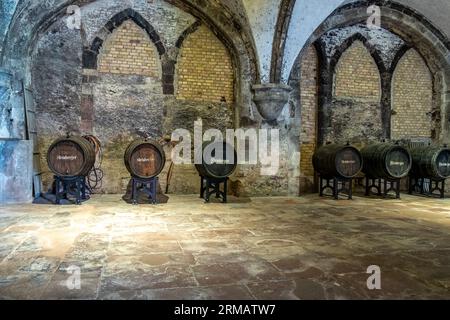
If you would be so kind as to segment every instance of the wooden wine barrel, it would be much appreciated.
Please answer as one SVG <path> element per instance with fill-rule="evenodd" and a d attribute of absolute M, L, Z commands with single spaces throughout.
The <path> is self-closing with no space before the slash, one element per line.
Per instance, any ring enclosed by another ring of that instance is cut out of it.
<path fill-rule="evenodd" d="M 226 178 L 233 174 L 237 166 L 237 154 L 235 149 L 230 145 L 224 142 L 218 143 L 220 142 L 205 142 L 202 149 L 203 151 L 202 164 L 195 164 L 197 170 L 201 176 L 206 177 L 215 178 L 219 179 Z M 220 150 L 221 147 L 223 151 L 221 157 L 216 158 L 216 154 L 215 150 Z M 213 157 L 210 159 L 205 158 L 205 154 L 209 154 Z"/>
<path fill-rule="evenodd" d="M 313 165 L 315 170 L 323 177 L 333 178 L 332 177 L 351 179 L 356 176 L 362 169 L 363 160 L 359 151 L 354 147 L 350 145 L 344 145 L 330 144 L 321 147 L 313 154 Z"/>
<path fill-rule="evenodd" d="M 397 144 L 381 143 L 376 143 L 364 147 L 361 151 L 364 163 L 363 172 L 370 178 L 395 180 L 400 179 L 408 175 L 412 166 L 412 158 L 410 152 L 405 148 Z"/>
<path fill-rule="evenodd" d="M 49 169 L 57 176 L 64 177 L 87 176 L 90 171 L 93 167 L 95 163 L 95 151 L 91 143 L 81 137 L 72 136 L 72 137 L 61 138 L 52 143 L 47 152 L 47 161 Z"/>
<path fill-rule="evenodd" d="M 428 178 L 439 180 L 445 179 L 450 177 L 450 149 L 433 146 L 426 146 L 422 147 L 416 147 L 411 150 L 411 152 L 413 163 L 411 173 L 411 175 L 415 177 Z"/>
<path fill-rule="evenodd" d="M 133 177 L 144 179 L 150 179 L 159 175 L 162 171 L 165 165 L 166 160 L 164 151 L 162 147 L 158 142 L 151 140 L 136 140 L 131 143 L 126 150 L 124 157 L 124 161 L 127 169 Z"/>

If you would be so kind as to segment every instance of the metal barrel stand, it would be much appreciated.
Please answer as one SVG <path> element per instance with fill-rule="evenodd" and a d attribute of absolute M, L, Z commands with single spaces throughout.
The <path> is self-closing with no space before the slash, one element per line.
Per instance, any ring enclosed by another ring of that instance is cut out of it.
<path fill-rule="evenodd" d="M 395 198 L 400 200 L 400 187 L 401 179 L 395 179 L 391 180 L 387 179 L 377 178 L 366 177 L 365 194 L 366 196 L 370 196 L 372 193 L 382 197 L 386 199 L 391 191 L 395 192 Z M 373 190 L 377 191 L 374 193 Z"/>
<path fill-rule="evenodd" d="M 350 178 L 324 177 L 320 176 L 319 179 L 320 188 L 319 193 L 321 197 L 326 196 L 325 191 L 329 188 L 332 192 L 332 196 L 335 200 L 339 200 L 339 196 L 342 192 L 347 195 L 348 200 L 353 200 L 353 180 L 354 179 Z"/>
<path fill-rule="evenodd" d="M 82 200 L 87 200 L 86 191 L 86 182 L 84 176 L 66 177 L 54 176 L 55 186 L 55 193 L 56 199 L 55 203 L 59 205 L 62 198 L 68 199 L 68 195 L 70 192 L 70 188 L 75 187 L 75 191 L 76 203 L 77 205 L 81 205 Z"/>
<path fill-rule="evenodd" d="M 444 200 L 445 196 L 445 179 L 440 179 L 440 180 L 429 178 L 409 177 L 409 195 L 417 194 L 431 197 L 433 196 L 437 196 Z"/>
<path fill-rule="evenodd" d="M 156 177 L 148 179 L 143 179 L 135 177 L 132 177 L 132 192 L 131 197 L 133 206 L 138 204 L 138 190 L 139 188 L 144 189 L 147 187 L 148 191 L 148 200 L 149 198 L 151 204 L 157 204 L 157 187 L 159 179 Z"/>
<path fill-rule="evenodd" d="M 223 203 L 227 203 L 228 181 L 229 178 L 216 178 L 206 177 L 200 176 L 201 180 L 200 198 L 204 199 L 206 203 L 210 203 L 210 196 L 215 194 L 217 199 L 221 198 Z M 223 191 L 219 190 L 222 183 L 223 185 Z"/>

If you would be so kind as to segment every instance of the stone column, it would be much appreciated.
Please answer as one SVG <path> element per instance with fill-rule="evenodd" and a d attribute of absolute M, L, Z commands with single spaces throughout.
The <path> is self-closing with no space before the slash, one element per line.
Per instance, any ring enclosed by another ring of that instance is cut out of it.
<path fill-rule="evenodd" d="M 253 86 L 254 94 L 254 101 L 260 114 L 266 122 L 264 125 L 265 128 L 275 128 L 279 129 L 280 137 L 280 168 L 278 176 L 286 180 L 286 189 L 283 193 L 290 196 L 299 196 L 299 183 L 300 157 L 299 132 L 296 132 L 299 127 L 292 123 L 296 120 L 295 110 L 288 109 L 292 89 L 289 85 L 269 83 L 270 84 L 259 84 Z"/>

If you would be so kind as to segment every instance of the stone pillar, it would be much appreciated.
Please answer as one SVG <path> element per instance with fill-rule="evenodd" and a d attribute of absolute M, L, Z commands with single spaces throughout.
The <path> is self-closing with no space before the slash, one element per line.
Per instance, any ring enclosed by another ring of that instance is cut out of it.
<path fill-rule="evenodd" d="M 24 118 L 23 95 L 21 92 L 20 82 L 15 82 L 12 75 L 5 70 L 0 69 L 0 203 L 18 203 L 31 202 L 32 198 L 32 161 L 33 147 L 31 141 L 24 140 Z"/>
<path fill-rule="evenodd" d="M 13 122 L 14 122 L 12 106 L 10 102 L 12 97 L 12 75 L 7 72 L 6 70 L 0 69 L 0 138 L 4 139 L 8 139 L 12 138 L 13 134 Z"/>
<path fill-rule="evenodd" d="M 278 128 L 280 139 L 280 167 L 279 176 L 285 178 L 287 188 L 283 193 L 290 196 L 299 196 L 299 174 L 300 166 L 299 133 L 299 126 L 294 123 L 297 120 L 295 110 L 291 110 L 289 103 L 292 89 L 289 85 L 283 84 L 277 84 L 271 83 L 269 84 L 259 84 L 253 86 L 254 93 L 254 101 L 260 114 L 266 122 L 263 127 L 270 128 Z"/>

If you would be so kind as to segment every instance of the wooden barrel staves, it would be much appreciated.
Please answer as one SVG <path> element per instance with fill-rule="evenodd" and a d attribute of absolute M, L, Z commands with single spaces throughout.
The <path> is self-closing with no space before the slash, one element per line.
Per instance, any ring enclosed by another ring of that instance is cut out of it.
<path fill-rule="evenodd" d="M 131 143 L 126 150 L 124 157 L 125 164 L 127 169 L 133 177 L 144 179 L 150 179 L 159 175 L 162 171 L 165 165 L 166 161 L 164 150 L 158 142 L 151 140 L 136 140 Z"/>
<path fill-rule="evenodd" d="M 338 178 L 350 179 L 356 176 L 362 170 L 363 159 L 358 149 L 349 145 L 344 145 L 331 144 L 320 147 L 313 156 L 313 165 L 315 170 L 324 178 L 331 178 L 335 177 Z"/>
<path fill-rule="evenodd" d="M 395 180 L 400 179 L 408 175 L 412 166 L 412 158 L 410 152 L 405 148 L 397 144 L 381 143 L 375 143 L 367 146 L 361 150 L 364 162 L 363 171 L 368 178 Z"/>
<path fill-rule="evenodd" d="M 73 136 L 71 137 L 61 138 L 52 143 L 48 150 L 47 157 L 48 168 L 57 176 L 62 177 L 66 177 L 87 176 L 90 171 L 93 167 L 95 162 L 95 151 L 91 143 L 89 143 L 85 138 Z"/>
<path fill-rule="evenodd" d="M 207 177 L 211 178 L 220 179 L 226 178 L 233 174 L 237 166 L 237 153 L 235 149 L 230 145 L 224 142 L 205 142 L 202 149 L 203 153 L 202 158 L 202 164 L 196 164 L 196 168 L 199 173 L 202 177 Z M 217 151 L 219 150 L 223 152 Z"/>
<path fill-rule="evenodd" d="M 412 176 L 422 178 L 428 178 L 438 180 L 442 180 L 450 177 L 450 149 L 436 146 L 426 146 L 422 147 L 416 147 L 411 150 L 412 159 L 413 163 L 411 173 Z"/>

